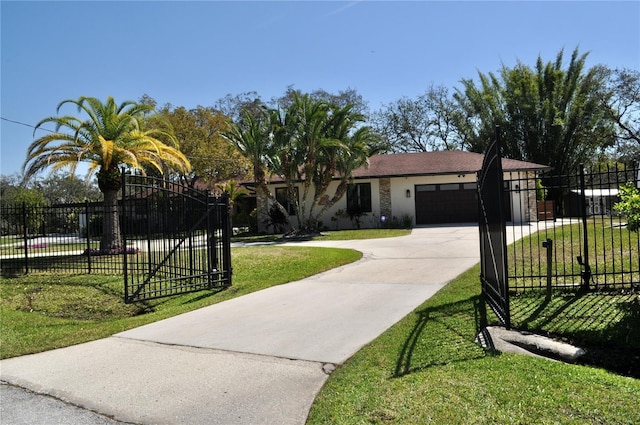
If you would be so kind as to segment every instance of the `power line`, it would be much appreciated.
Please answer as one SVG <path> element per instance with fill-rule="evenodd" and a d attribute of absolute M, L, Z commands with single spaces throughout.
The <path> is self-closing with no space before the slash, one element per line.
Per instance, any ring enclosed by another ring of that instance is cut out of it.
<path fill-rule="evenodd" d="M 212 160 L 217 161 L 235 162 L 239 160 L 237 159 L 226 158 L 220 157 L 198 157 L 198 159 Z M 6 121 L 12 123 L 24 126 L 31 128 L 36 129 L 36 127 L 32 125 L 22 122 L 6 118 L 0 116 L 0 120 Z M 55 132 L 44 128 L 38 127 L 38 129 L 49 132 L 53 133 Z M 196 157 L 191 156 L 187 156 L 187 158 L 192 159 L 196 159 Z"/>
<path fill-rule="evenodd" d="M 33 125 L 18 121 L 10 119 L 3 117 L 0 116 L 0 120 L 6 121 L 12 123 L 28 127 L 33 129 L 37 129 L 49 132 L 54 133 L 54 131 L 44 128 L 33 126 Z"/>

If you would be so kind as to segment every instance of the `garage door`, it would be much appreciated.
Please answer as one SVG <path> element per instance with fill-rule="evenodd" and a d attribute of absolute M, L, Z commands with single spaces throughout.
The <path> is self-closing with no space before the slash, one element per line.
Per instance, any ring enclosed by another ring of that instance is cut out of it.
<path fill-rule="evenodd" d="M 459 223 L 478 221 L 478 211 L 476 185 L 475 183 L 467 183 L 457 184 L 420 185 L 416 185 L 415 190 L 416 224 Z"/>

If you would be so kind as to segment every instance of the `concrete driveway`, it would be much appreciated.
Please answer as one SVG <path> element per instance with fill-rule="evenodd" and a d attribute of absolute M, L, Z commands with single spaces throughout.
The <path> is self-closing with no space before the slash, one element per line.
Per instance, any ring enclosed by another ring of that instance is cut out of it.
<path fill-rule="evenodd" d="M 352 248 L 364 253 L 360 261 L 295 282 L 271 288 L 92 342 L 62 349 L 0 361 L 0 376 L 3 382 L 31 391 L 34 402 L 50 396 L 69 410 L 89 411 L 114 422 L 157 424 L 304 424 L 313 400 L 333 369 L 421 304 L 452 279 L 480 261 L 477 225 L 418 227 L 408 236 L 386 239 L 328 242 L 305 242 L 289 244 Z M 12 417 L 13 423 L 51 423 L 44 418 L 39 422 L 32 417 L 22 422 L 19 403 L 2 402 L 2 418 Z M 3 401 L 9 388 L 3 385 Z"/>

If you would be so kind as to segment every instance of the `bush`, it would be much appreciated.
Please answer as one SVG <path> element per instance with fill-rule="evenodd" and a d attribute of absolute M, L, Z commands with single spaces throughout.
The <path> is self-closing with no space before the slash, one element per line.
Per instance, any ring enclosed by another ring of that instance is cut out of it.
<path fill-rule="evenodd" d="M 399 218 L 394 215 L 390 221 L 386 222 L 385 227 L 396 229 L 409 229 L 413 227 L 413 216 L 409 214 L 404 214 Z"/>
<path fill-rule="evenodd" d="M 613 208 L 616 211 L 627 218 L 627 228 L 632 231 L 636 232 L 640 227 L 640 193 L 633 183 L 629 182 L 624 185 L 620 186 L 620 202 L 616 203 Z"/>
<path fill-rule="evenodd" d="M 249 231 L 252 233 L 257 233 L 258 231 L 258 212 L 257 208 L 255 208 L 250 212 L 248 221 Z"/>
<path fill-rule="evenodd" d="M 287 217 L 285 215 L 278 206 L 277 204 L 272 204 L 269 209 L 268 216 L 264 224 L 268 227 L 273 227 L 274 233 L 282 233 L 286 224 L 288 223 Z"/>

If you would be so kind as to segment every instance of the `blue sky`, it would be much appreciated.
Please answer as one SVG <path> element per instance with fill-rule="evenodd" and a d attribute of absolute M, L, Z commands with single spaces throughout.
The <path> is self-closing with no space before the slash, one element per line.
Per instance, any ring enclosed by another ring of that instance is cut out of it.
<path fill-rule="evenodd" d="M 290 84 L 303 91 L 322 89 L 333 92 L 353 87 L 363 96 L 373 111 L 404 96 L 416 97 L 432 84 L 459 87 L 458 81 L 520 62 L 533 66 L 538 56 L 550 62 L 563 47 L 567 60 L 575 47 L 589 53 L 588 66 L 602 63 L 610 67 L 640 69 L 640 1 L 529 1 L 469 1 L 359 1 L 355 2 L 267 1 L 209 1 L 185 2 L 134 1 L 124 2 L 0 1 L 1 33 L 0 174 L 7 175 L 21 171 L 27 148 L 33 139 L 33 129 L 10 121 L 34 125 L 43 117 L 55 115 L 57 103 L 65 99 L 91 96 L 103 99 L 113 95 L 117 101 L 136 100 L 146 93 L 162 104 L 188 107 L 210 106 L 225 95 L 256 91 L 265 100 L 282 95 Z M 71 106 L 60 113 L 77 113 Z"/>

